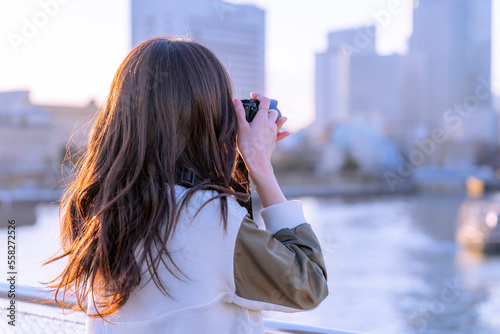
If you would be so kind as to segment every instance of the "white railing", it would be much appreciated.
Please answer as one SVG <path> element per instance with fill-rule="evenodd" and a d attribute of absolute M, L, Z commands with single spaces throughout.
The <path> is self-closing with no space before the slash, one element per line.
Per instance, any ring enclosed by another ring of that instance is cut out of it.
<path fill-rule="evenodd" d="M 16 329 L 15 333 L 42 333 L 46 334 L 57 333 L 76 333 L 80 330 L 83 331 L 85 324 L 83 320 L 75 320 L 74 318 L 70 320 L 59 317 L 55 317 L 48 312 L 44 313 L 35 313 L 32 311 L 24 311 L 19 309 L 19 305 L 16 305 L 16 316 L 18 325 Z M 264 323 L 266 330 L 266 334 L 320 334 L 352 334 L 361 333 L 335 329 L 313 326 L 292 323 L 270 319 L 264 319 Z M 28 303 L 52 307 L 59 307 L 59 304 L 55 303 L 53 298 L 53 294 L 44 288 L 38 288 L 16 285 L 15 288 L 15 302 Z M 9 299 L 9 295 L 10 285 L 6 283 L 0 283 L 0 299 Z M 0 306 L 2 314 L 1 320 L 6 323 L 0 324 L 0 330 L 3 328 L 9 328 L 7 324 L 9 319 L 6 316 L 8 312 L 7 306 Z M 21 323 L 23 319 L 28 319 L 30 322 Z M 3 304 L 8 305 L 8 303 Z"/>

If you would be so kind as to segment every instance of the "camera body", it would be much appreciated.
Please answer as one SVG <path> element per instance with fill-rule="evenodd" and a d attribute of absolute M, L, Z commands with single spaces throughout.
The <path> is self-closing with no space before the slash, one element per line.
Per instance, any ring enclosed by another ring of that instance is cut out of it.
<path fill-rule="evenodd" d="M 241 101 L 245 110 L 246 118 L 249 123 L 253 120 L 259 109 L 259 101 L 255 99 L 245 99 Z M 281 114 L 277 107 L 278 101 L 273 99 L 271 99 L 269 109 L 273 109 L 278 111 L 278 116 L 276 120 L 276 121 L 283 116 Z"/>

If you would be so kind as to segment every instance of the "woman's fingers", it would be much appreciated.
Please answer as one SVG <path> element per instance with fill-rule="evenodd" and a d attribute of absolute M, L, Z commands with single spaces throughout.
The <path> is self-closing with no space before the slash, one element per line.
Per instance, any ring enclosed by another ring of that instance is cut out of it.
<path fill-rule="evenodd" d="M 286 117 L 282 117 L 276 122 L 277 126 L 277 133 L 276 142 L 277 142 L 281 140 L 290 135 L 290 132 L 286 131 L 280 132 L 280 131 L 287 119 Z"/>
<path fill-rule="evenodd" d="M 269 112 L 270 103 L 270 99 L 261 94 L 253 92 L 251 93 L 251 97 L 252 99 L 256 99 L 259 101 L 259 105 L 257 113 L 253 120 L 258 119 L 266 117 Z"/>
<path fill-rule="evenodd" d="M 277 134 L 276 141 L 277 142 L 281 140 L 290 135 L 290 132 L 286 131 L 282 131 L 284 132 L 280 132 Z"/>
<path fill-rule="evenodd" d="M 257 99 L 259 102 L 259 108 L 269 109 L 270 105 L 270 99 L 267 97 L 263 95 L 258 93 L 252 92 L 251 94 L 251 98 L 253 99 Z"/>
<path fill-rule="evenodd" d="M 234 100 L 233 98 L 233 102 L 235 109 L 238 121 L 239 124 L 243 124 L 247 122 L 246 120 L 246 116 L 244 108 L 240 99 L 235 98 Z"/>
<path fill-rule="evenodd" d="M 268 113 L 268 119 L 270 124 L 275 124 L 277 121 L 278 115 L 278 111 L 274 109 L 270 109 Z"/>
<path fill-rule="evenodd" d="M 264 113 L 264 110 L 267 110 L 268 114 L 268 118 L 273 121 L 273 124 L 277 122 L 278 115 L 278 111 L 274 109 L 268 109 L 270 108 L 271 100 L 267 97 L 263 95 L 258 93 L 252 92 L 251 94 L 251 98 L 253 99 L 257 99 L 259 102 L 259 109 L 257 115 L 259 115 L 259 113 Z"/>
<path fill-rule="evenodd" d="M 286 117 L 282 117 L 280 118 L 276 121 L 277 127 L 277 131 L 279 132 L 284 124 L 287 120 L 287 118 Z"/>

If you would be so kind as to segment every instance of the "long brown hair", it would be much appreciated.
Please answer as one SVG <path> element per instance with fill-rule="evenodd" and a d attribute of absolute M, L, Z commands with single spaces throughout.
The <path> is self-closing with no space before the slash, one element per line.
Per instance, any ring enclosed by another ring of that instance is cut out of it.
<path fill-rule="evenodd" d="M 201 44 L 188 40 L 156 38 L 140 44 L 123 61 L 114 78 L 107 101 L 94 123 L 86 149 L 78 165 L 76 176 L 63 197 L 60 206 L 62 253 L 50 259 L 47 263 L 67 257 L 67 263 L 61 274 L 48 284 L 56 290 L 56 300 L 64 306 L 68 297 L 75 296 L 79 305 L 74 308 L 86 310 L 85 299 L 91 298 L 96 313 L 88 315 L 95 317 L 104 317 L 114 313 L 128 300 L 131 292 L 141 282 L 141 264 L 145 263 L 154 282 L 162 292 L 168 295 L 168 282 L 163 282 L 156 271 L 160 265 L 175 266 L 170 257 L 167 245 L 169 238 L 174 231 L 182 208 L 198 189 L 216 190 L 219 194 L 211 200 L 220 199 L 224 228 L 227 224 L 227 196 L 234 196 L 243 205 L 249 205 L 248 177 L 236 150 L 237 119 L 232 101 L 232 90 L 229 76 L 215 55 Z M 175 197 L 175 184 L 179 182 L 179 171 L 188 170 L 195 175 L 197 181 L 179 203 Z"/>

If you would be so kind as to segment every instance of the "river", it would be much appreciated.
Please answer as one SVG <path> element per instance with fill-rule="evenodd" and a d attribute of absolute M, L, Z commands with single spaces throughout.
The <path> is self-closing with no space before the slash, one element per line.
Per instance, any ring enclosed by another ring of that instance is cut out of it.
<path fill-rule="evenodd" d="M 421 194 L 402 197 L 391 196 L 351 200 L 306 197 L 302 199 L 306 216 L 319 238 L 323 249 L 327 268 L 330 295 L 319 307 L 311 311 L 289 314 L 266 312 L 264 316 L 288 321 L 371 333 L 390 334 L 419 333 L 500 334 L 500 257 L 469 252 L 462 249 L 454 242 L 456 211 L 464 197 L 456 195 Z M 38 206 L 36 225 L 18 227 L 18 284 L 41 286 L 39 282 L 49 280 L 61 267 L 61 263 L 40 268 L 40 263 L 58 250 L 58 230 L 57 207 L 53 205 Z M 6 249 L 6 229 L 0 229 L 0 249 Z M 0 270 L 6 272 L 6 261 L 0 261 Z"/>

